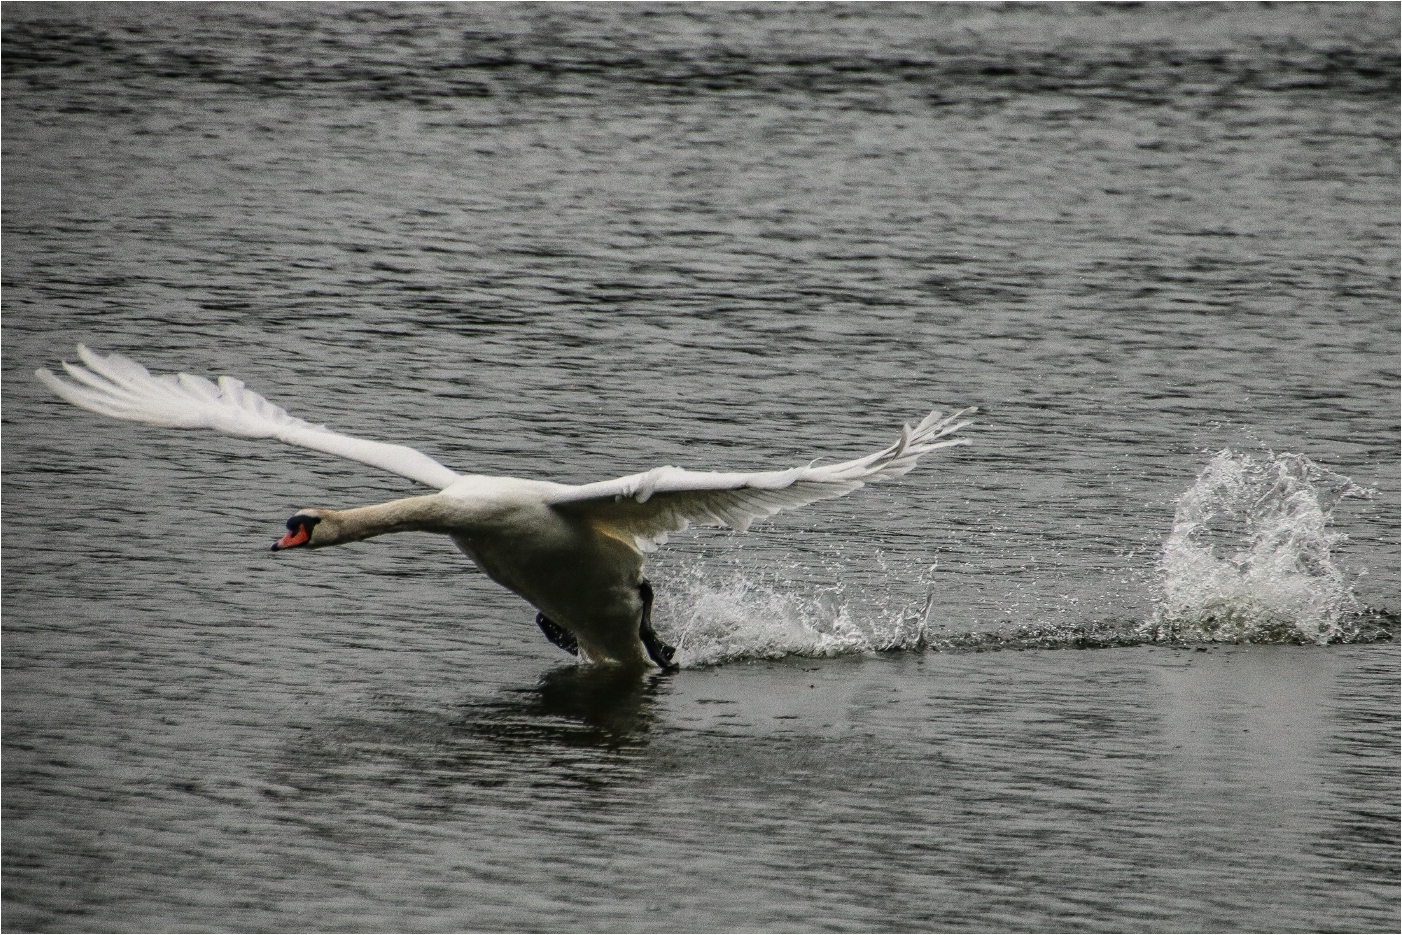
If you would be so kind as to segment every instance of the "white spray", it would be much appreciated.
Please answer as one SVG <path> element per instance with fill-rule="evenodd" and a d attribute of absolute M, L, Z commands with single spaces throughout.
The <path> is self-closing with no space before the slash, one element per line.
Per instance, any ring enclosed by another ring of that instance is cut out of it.
<path fill-rule="evenodd" d="M 1263 461 L 1228 449 L 1218 453 L 1179 500 L 1172 528 L 1160 561 L 1164 598 L 1147 625 L 1153 638 L 1268 641 L 1303 639 L 1323 643 L 1340 636 L 1342 618 L 1359 609 L 1346 574 L 1330 555 L 1348 537 L 1328 530 L 1331 510 L 1343 497 L 1371 497 L 1373 493 L 1297 454 L 1280 454 Z"/>

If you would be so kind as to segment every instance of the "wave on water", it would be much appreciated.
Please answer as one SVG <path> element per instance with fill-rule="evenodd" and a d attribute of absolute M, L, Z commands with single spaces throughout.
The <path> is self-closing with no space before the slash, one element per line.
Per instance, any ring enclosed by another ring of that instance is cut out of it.
<path fill-rule="evenodd" d="M 929 626 L 935 590 L 931 585 L 922 607 L 902 596 L 863 594 L 859 610 L 839 586 L 812 593 L 735 573 L 717 582 L 696 569 L 670 585 L 660 616 L 672 622 L 665 635 L 677 645 L 677 661 L 685 667 L 714 665 L 734 660 L 771 659 L 793 655 L 819 657 L 890 651 L 980 652 L 1001 650 L 1086 648 L 1203 642 L 1290 643 L 1373 642 L 1391 640 L 1399 624 L 1398 613 L 1361 607 L 1352 592 L 1350 577 L 1331 556 L 1348 537 L 1329 530 L 1332 509 L 1344 498 L 1370 498 L 1374 493 L 1298 454 L 1281 454 L 1262 460 L 1226 449 L 1216 455 L 1180 499 L 1159 563 L 1161 598 L 1149 620 L 1006 623 L 996 629 L 954 633 Z"/>

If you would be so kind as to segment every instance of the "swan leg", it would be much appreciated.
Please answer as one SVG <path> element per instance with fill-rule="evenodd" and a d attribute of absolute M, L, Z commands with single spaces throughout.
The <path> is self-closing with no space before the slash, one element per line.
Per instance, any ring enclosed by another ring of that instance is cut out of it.
<path fill-rule="evenodd" d="M 650 658 L 665 672 L 675 672 L 680 667 L 672 662 L 676 649 L 662 641 L 654 631 L 651 621 L 651 610 L 654 598 L 653 588 L 647 579 L 643 579 L 638 589 L 643 605 L 639 635 Z"/>
<path fill-rule="evenodd" d="M 542 613 L 537 612 L 536 622 L 549 641 L 572 655 L 578 655 L 578 643 L 574 635 L 548 618 Z"/>

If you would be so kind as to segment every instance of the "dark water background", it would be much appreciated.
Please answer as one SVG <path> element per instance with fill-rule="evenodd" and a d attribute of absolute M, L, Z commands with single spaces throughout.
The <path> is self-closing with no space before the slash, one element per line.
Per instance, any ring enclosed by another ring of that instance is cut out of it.
<path fill-rule="evenodd" d="M 1218 449 L 1300 453 L 1378 493 L 1336 507 L 1337 555 L 1361 606 L 1398 612 L 1397 5 L 172 5 L 9 4 L 4 6 L 4 926 L 6 930 L 795 930 L 1396 931 L 1398 927 L 1398 658 L 1396 644 L 1137 646 L 1092 650 L 764 656 L 851 634 L 874 643 L 934 592 L 931 625 L 951 649 L 1024 627 L 1071 646 L 1089 627 L 1125 634 L 1154 615 L 1175 503 Z M 158 372 L 233 373 L 298 415 L 349 433 L 416 445 L 456 469 L 582 482 L 663 465 L 759 469 L 869 450 L 930 407 L 981 406 L 974 446 L 938 454 L 905 479 L 731 535 L 684 535 L 652 559 L 663 633 L 723 632 L 678 677 L 638 681 L 574 668 L 538 635 L 526 605 L 476 574 L 445 540 L 408 535 L 311 555 L 272 556 L 266 548 L 293 509 L 391 500 L 412 486 L 372 469 L 278 446 L 115 423 L 62 404 L 31 378 L 82 342 L 135 357 Z"/>

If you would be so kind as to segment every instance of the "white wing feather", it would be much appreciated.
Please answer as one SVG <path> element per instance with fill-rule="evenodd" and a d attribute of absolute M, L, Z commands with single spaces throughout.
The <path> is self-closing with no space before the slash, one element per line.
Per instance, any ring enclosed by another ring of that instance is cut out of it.
<path fill-rule="evenodd" d="M 217 384 L 201 377 L 186 374 L 153 376 L 141 365 L 116 353 L 103 357 L 78 344 L 77 351 L 86 368 L 63 362 L 64 371 L 77 383 L 66 382 L 45 368 L 35 371 L 39 380 L 64 399 L 88 410 L 115 418 L 171 428 L 207 428 L 237 437 L 257 439 L 269 438 L 372 465 L 441 490 L 460 478 L 458 474 L 412 448 L 349 437 L 294 417 L 232 377 L 220 377 Z"/>
<path fill-rule="evenodd" d="M 914 467 L 920 457 L 935 450 L 969 443 L 967 439 L 946 438 L 968 424 L 976 406 L 945 416 L 934 410 L 913 429 L 907 424 L 895 444 L 872 454 L 837 464 L 815 467 L 811 465 L 780 471 L 748 473 L 693 472 L 673 467 L 659 467 L 647 472 L 563 490 L 548 501 L 558 510 L 584 517 L 595 526 L 633 543 L 642 551 L 652 551 L 666 542 L 669 533 L 683 530 L 690 524 L 727 526 L 745 532 L 754 521 L 822 499 L 840 497 L 870 482 L 904 475 Z"/>

